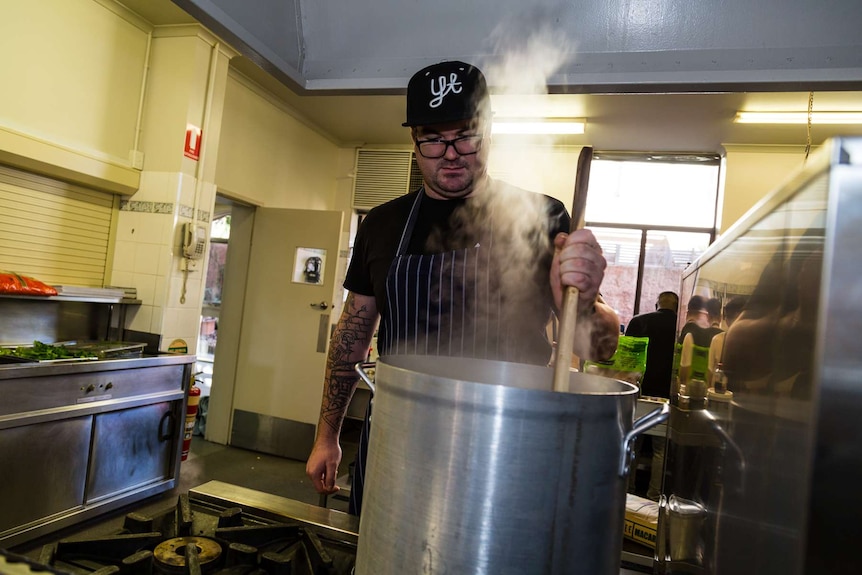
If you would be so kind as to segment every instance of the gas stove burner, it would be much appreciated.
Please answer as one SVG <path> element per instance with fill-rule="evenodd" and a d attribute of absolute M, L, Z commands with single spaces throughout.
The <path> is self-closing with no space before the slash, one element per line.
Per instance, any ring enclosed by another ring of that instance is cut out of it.
<path fill-rule="evenodd" d="M 222 546 L 216 541 L 205 537 L 189 536 L 170 539 L 157 544 L 153 552 L 154 560 L 159 569 L 171 573 L 183 573 L 189 571 L 189 565 L 197 561 L 202 572 L 208 572 L 215 566 L 222 553 Z"/>
<path fill-rule="evenodd" d="M 199 502 L 193 511 L 188 494 L 179 495 L 176 506 L 150 516 L 132 513 L 125 516 L 122 530 L 114 535 L 89 539 L 63 540 L 43 548 L 39 561 L 52 568 L 73 575 L 111 575 L 115 573 L 133 575 L 347 575 L 352 573 L 355 561 L 355 545 L 327 539 L 318 534 L 313 526 L 287 518 L 283 521 L 246 512 L 241 507 L 213 508 Z"/>

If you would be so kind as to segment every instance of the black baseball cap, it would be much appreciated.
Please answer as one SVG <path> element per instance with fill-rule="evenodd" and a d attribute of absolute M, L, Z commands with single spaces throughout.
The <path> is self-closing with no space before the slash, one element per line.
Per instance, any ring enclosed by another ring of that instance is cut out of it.
<path fill-rule="evenodd" d="M 490 99 L 485 77 L 477 67 L 458 61 L 448 61 L 431 65 L 414 74 L 408 84 L 406 121 L 401 126 L 415 126 L 439 124 L 469 119 L 490 114 Z"/>

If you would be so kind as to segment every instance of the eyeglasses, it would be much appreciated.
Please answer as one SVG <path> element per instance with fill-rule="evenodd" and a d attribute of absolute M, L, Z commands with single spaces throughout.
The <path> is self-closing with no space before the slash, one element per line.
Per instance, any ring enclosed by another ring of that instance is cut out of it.
<path fill-rule="evenodd" d="M 444 157 L 450 144 L 459 155 L 472 155 L 477 153 L 481 148 L 483 137 L 482 135 L 468 135 L 449 140 L 442 139 L 420 140 L 416 141 L 417 146 L 420 153 L 424 158 L 434 159 Z"/>

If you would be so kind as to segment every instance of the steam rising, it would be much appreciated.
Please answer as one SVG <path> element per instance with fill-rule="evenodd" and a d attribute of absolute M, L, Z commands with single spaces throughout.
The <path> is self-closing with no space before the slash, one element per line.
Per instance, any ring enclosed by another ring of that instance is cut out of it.
<path fill-rule="evenodd" d="M 491 34 L 490 40 L 494 45 L 494 61 L 483 65 L 486 76 L 495 89 L 494 93 L 520 95 L 542 95 L 547 94 L 548 81 L 568 60 L 570 56 L 567 37 L 562 30 L 551 25 L 542 14 L 536 13 L 501 25 Z M 528 28 L 526 34 L 523 28 Z"/>
<path fill-rule="evenodd" d="M 548 300 L 536 297 L 538 287 L 550 296 L 549 279 L 546 270 L 553 252 L 548 224 L 547 204 L 541 194 L 522 194 L 495 187 L 489 190 L 479 190 L 464 209 L 454 215 L 455 222 L 450 237 L 437 239 L 449 245 L 456 244 L 466 245 L 466 238 L 481 237 L 486 229 L 493 229 L 493 243 L 490 247 L 495 263 L 495 277 L 488 284 L 488 293 L 475 304 L 476 311 L 485 318 L 499 316 L 504 325 L 524 325 L 527 317 L 546 317 Z M 501 23 L 490 37 L 494 57 L 485 62 L 474 62 L 484 73 L 493 94 L 528 98 L 547 94 L 548 81 L 570 58 L 567 36 L 552 24 L 556 19 L 546 10 L 535 10 Z M 542 162 L 547 160 L 551 140 L 547 137 L 518 137 L 514 145 L 496 146 L 492 152 L 492 161 L 506 167 L 501 179 L 535 192 L 542 192 Z M 519 345 L 525 332 L 500 334 L 510 349 Z M 573 163 L 571 177 L 573 183 L 576 168 Z M 505 293 L 505 302 L 499 298 Z"/>

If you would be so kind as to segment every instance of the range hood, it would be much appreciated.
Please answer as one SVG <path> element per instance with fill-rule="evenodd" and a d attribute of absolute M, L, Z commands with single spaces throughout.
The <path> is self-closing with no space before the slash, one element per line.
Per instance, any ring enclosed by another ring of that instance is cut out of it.
<path fill-rule="evenodd" d="M 682 3 L 677 0 L 659 0 L 647 3 L 612 3 L 591 1 L 524 3 L 518 0 L 442 0 L 432 3 L 399 2 L 395 0 L 356 2 L 349 0 L 257 0 L 253 3 L 230 0 L 172 0 L 179 6 L 295 92 L 384 93 L 403 90 L 412 72 L 441 59 L 462 59 L 489 68 L 526 69 L 545 78 L 553 93 L 700 92 L 738 90 L 742 85 L 751 90 L 857 89 L 862 81 L 862 64 L 858 58 L 862 45 L 857 26 L 862 19 L 862 4 L 854 0 L 834 1 L 828 9 L 815 2 L 795 0 L 789 5 L 783 0 L 765 0 L 754 6 L 747 0 L 716 0 Z"/>

